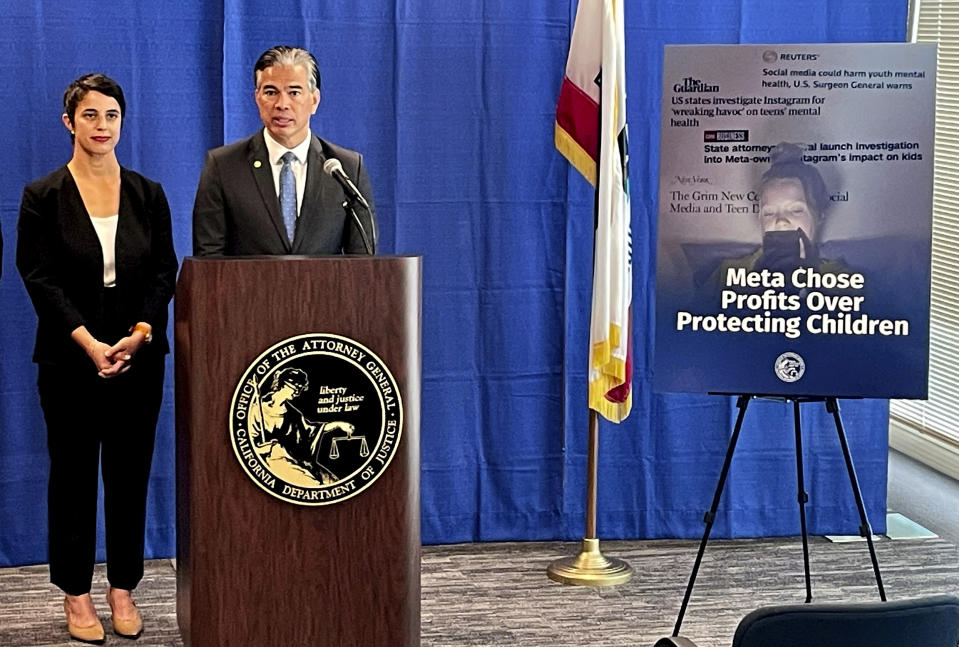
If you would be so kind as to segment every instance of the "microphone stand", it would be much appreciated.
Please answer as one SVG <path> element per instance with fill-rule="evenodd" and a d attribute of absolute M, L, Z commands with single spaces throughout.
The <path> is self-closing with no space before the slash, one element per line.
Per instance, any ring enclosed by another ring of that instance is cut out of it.
<path fill-rule="evenodd" d="M 371 256 L 375 255 L 375 236 L 372 245 L 366 231 L 354 207 L 355 200 L 348 195 L 346 200 L 342 204 L 343 208 L 347 210 L 356 226 L 360 234 L 367 254 Z M 371 224 L 374 228 L 375 233 L 375 225 L 370 214 L 370 220 Z"/>

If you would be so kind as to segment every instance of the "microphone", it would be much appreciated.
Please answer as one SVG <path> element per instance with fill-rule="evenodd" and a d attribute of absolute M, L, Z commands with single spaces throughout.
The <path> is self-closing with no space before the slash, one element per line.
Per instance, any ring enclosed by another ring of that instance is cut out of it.
<path fill-rule="evenodd" d="M 344 172 L 341 161 L 335 158 L 330 158 L 323 165 L 323 171 L 338 181 L 347 195 L 348 200 L 343 203 L 344 208 L 347 208 L 357 227 L 366 250 L 369 255 L 374 255 L 376 250 L 376 231 L 372 213 L 369 205 L 359 190 Z M 363 206 L 369 215 L 370 223 L 373 233 L 373 238 L 371 242 L 366 230 L 353 207 L 351 202 L 356 202 Z"/>
<path fill-rule="evenodd" d="M 349 178 L 344 171 L 340 160 L 334 158 L 330 158 L 324 163 L 323 168 L 324 172 L 337 180 L 344 190 L 349 198 L 356 201 L 368 211 L 370 210 L 369 205 L 359 190 Z"/>

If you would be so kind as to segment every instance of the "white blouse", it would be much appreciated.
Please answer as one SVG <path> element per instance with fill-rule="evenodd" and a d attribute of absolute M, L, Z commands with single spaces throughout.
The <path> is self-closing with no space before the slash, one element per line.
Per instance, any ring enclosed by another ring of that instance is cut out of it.
<path fill-rule="evenodd" d="M 115 249 L 115 244 L 118 221 L 118 214 L 107 217 L 92 217 L 90 218 L 101 244 L 103 259 L 103 266 L 104 270 L 103 281 L 105 287 L 114 287 L 116 280 Z"/>

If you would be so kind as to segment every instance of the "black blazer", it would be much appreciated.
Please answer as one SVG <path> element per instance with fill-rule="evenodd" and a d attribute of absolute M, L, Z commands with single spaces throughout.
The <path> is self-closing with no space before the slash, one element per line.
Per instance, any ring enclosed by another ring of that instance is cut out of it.
<path fill-rule="evenodd" d="M 306 184 L 294 241 L 289 241 L 283 222 L 263 131 L 249 138 L 208 152 L 197 190 L 193 214 L 193 253 L 198 256 L 223 255 L 321 255 L 345 253 L 366 254 L 362 238 L 354 222 L 342 204 L 346 197 L 341 186 L 323 171 L 323 163 L 330 158 L 339 158 L 346 174 L 351 178 L 371 206 L 370 213 L 359 207 L 355 210 L 373 243 L 375 235 L 375 211 L 370 183 L 360 154 L 313 136 L 308 152 Z"/>
<path fill-rule="evenodd" d="M 23 192 L 18 224 L 17 266 L 39 318 L 33 361 L 77 365 L 90 362 L 85 353 L 71 338 L 71 331 L 82 325 L 103 342 L 113 344 L 140 320 L 153 326 L 153 344 L 141 348 L 141 353 L 167 353 L 169 349 L 166 333 L 168 303 L 173 295 L 178 264 L 173 245 L 169 207 L 161 186 L 131 170 L 121 168 L 120 206 L 116 240 L 116 297 L 120 321 L 105 321 L 103 309 L 103 261 L 101 245 L 72 175 L 65 166 L 28 185 Z"/>

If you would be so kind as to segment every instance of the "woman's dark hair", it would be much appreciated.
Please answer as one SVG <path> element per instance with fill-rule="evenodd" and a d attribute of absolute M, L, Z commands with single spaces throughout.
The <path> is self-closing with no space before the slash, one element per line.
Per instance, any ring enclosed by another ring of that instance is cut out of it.
<path fill-rule="evenodd" d="M 771 181 L 783 179 L 797 179 L 802 185 L 807 204 L 812 207 L 817 218 L 822 218 L 829 204 L 829 195 L 824 181 L 818 170 L 813 166 L 803 162 L 803 150 L 797 144 L 782 142 L 775 146 L 770 152 L 771 167 L 763 174 L 760 187 L 760 194 Z"/>
<path fill-rule="evenodd" d="M 103 74 L 94 73 L 82 76 L 73 81 L 64 92 L 63 101 L 63 111 L 67 116 L 71 124 L 73 124 L 77 106 L 89 91 L 95 91 L 115 99 L 119 105 L 121 118 L 125 117 L 125 100 L 122 90 L 117 82 Z"/>

